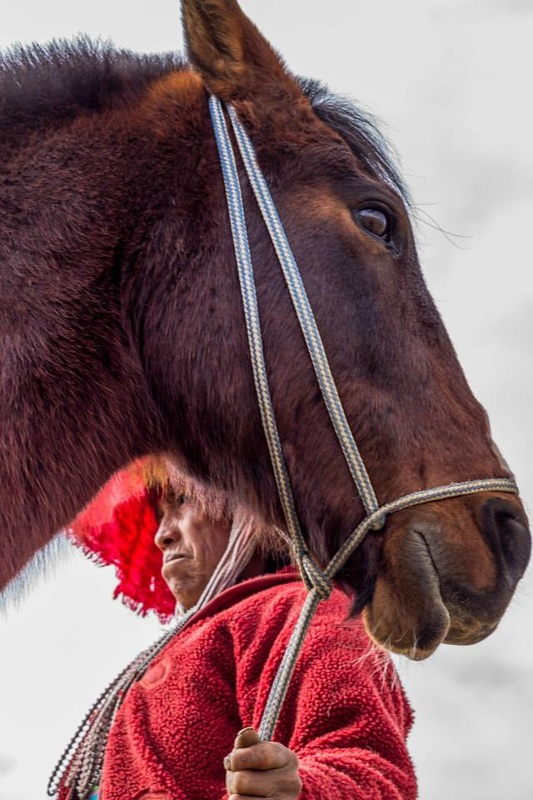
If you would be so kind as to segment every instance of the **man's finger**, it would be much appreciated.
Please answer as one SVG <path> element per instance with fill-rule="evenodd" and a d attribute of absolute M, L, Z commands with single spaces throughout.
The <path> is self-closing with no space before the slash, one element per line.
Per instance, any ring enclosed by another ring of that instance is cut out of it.
<path fill-rule="evenodd" d="M 226 786 L 228 793 L 244 797 L 249 796 L 257 798 L 280 797 L 298 797 L 301 790 L 301 783 L 297 771 L 293 769 L 286 768 L 278 770 L 256 771 L 257 770 L 226 772 Z"/>
<path fill-rule="evenodd" d="M 298 761 L 293 754 L 280 744 L 273 742 L 262 742 L 247 748 L 241 748 L 232 752 L 229 757 L 229 764 L 226 768 L 232 771 L 254 770 L 263 771 L 277 769 L 281 769 L 289 765 L 293 761 L 295 765 Z"/>

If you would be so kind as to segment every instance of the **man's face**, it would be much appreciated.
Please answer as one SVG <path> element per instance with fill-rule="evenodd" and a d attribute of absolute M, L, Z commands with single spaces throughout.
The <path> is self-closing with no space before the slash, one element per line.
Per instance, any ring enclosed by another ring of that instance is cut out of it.
<path fill-rule="evenodd" d="M 159 504 L 161 519 L 155 538 L 155 543 L 163 554 L 162 576 L 176 599 L 186 610 L 196 604 L 227 547 L 230 531 L 230 526 L 227 521 L 215 522 L 202 513 L 199 507 L 195 502 L 174 496 L 170 491 L 161 500 Z"/>

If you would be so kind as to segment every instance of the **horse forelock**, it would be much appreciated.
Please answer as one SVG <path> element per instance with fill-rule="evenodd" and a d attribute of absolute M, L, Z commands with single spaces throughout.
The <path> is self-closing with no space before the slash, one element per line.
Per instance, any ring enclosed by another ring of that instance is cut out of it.
<path fill-rule="evenodd" d="M 400 195 L 408 206 L 411 202 L 409 192 L 397 165 L 398 157 L 380 130 L 380 124 L 371 114 L 363 110 L 356 101 L 333 92 L 322 82 L 300 76 L 298 80 L 303 93 L 309 100 L 314 111 L 319 118 L 339 134 L 367 172 L 378 180 L 382 180 Z"/>

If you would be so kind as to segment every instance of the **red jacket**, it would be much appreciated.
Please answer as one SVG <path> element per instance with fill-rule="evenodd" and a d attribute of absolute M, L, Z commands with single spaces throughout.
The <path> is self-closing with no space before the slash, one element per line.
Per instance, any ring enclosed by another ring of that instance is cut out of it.
<path fill-rule="evenodd" d="M 200 612 L 197 619 L 163 650 L 141 680 L 130 691 L 115 720 L 107 747 L 101 790 L 102 800 L 221 800 L 226 796 L 223 757 L 231 751 L 234 737 L 241 728 L 251 725 L 257 728 L 273 677 L 304 600 L 306 590 L 292 572 L 252 579 L 223 592 Z M 297 753 L 303 785 L 302 800 L 413 800 L 416 796 L 416 780 L 404 742 L 412 721 L 411 712 L 388 656 L 371 646 L 360 620 L 346 620 L 350 601 L 336 589 L 329 600 L 320 605 L 299 658 L 274 738 Z"/>

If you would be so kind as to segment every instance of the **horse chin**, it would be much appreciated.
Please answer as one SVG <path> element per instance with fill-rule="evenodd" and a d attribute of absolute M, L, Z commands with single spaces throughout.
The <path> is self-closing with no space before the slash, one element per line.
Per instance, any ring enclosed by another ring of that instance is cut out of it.
<path fill-rule="evenodd" d="M 492 634 L 496 629 L 498 622 L 485 625 L 468 620 L 463 620 L 453 617 L 450 626 L 443 643 L 457 645 L 468 645 L 475 644 L 483 640 Z"/>

